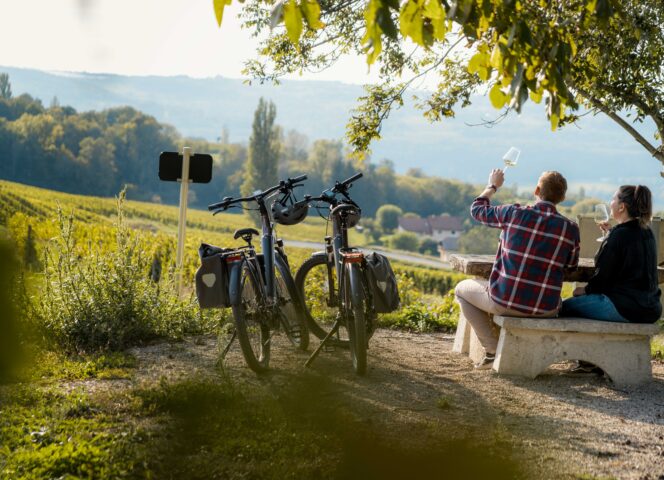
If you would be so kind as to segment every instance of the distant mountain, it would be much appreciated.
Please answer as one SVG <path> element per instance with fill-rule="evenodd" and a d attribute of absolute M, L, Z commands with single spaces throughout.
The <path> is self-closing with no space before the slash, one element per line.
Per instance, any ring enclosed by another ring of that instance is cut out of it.
<path fill-rule="evenodd" d="M 491 167 L 501 167 L 501 155 L 512 145 L 523 150 L 519 164 L 508 172 L 508 183 L 531 189 L 542 170 L 559 170 L 568 178 L 572 192 L 583 186 L 587 194 L 608 198 L 617 185 L 624 183 L 643 183 L 652 187 L 659 209 L 664 208 L 664 191 L 661 187 L 660 165 L 624 131 L 604 116 L 585 116 L 580 123 L 557 132 L 551 132 L 541 106 L 530 104 L 520 116 L 513 115 L 492 128 L 468 126 L 497 116 L 485 97 L 477 97 L 473 106 L 460 112 L 456 118 L 433 124 L 428 123 L 410 101 L 388 119 L 382 132 L 383 139 L 373 146 L 373 159 L 390 159 L 399 173 L 413 167 L 420 168 L 426 173 L 473 182 L 484 182 Z M 277 121 L 285 130 L 294 129 L 307 135 L 310 140 L 322 138 L 342 138 L 350 112 L 363 91 L 360 86 L 337 82 L 285 81 L 279 86 L 253 84 L 249 86 L 241 80 L 218 77 L 198 79 L 183 76 L 169 77 L 146 76 L 142 77 L 101 74 L 49 72 L 0 66 L 0 72 L 9 73 L 14 94 L 29 93 L 40 98 L 48 105 L 55 96 L 62 105 L 71 105 L 80 110 L 97 110 L 120 105 L 130 105 L 154 116 L 160 121 L 172 124 L 184 135 L 215 140 L 226 126 L 232 141 L 246 141 L 250 134 L 253 112 L 261 96 L 271 99 L 277 105 Z M 649 137 L 654 130 L 646 127 L 642 131 Z"/>

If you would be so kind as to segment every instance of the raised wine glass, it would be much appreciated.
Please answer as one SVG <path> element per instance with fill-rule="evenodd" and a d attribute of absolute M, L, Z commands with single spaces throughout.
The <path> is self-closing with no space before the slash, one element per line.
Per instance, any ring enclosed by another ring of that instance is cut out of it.
<path fill-rule="evenodd" d="M 604 223 L 608 223 L 610 218 L 609 212 L 606 204 L 602 203 L 600 204 L 596 204 L 594 208 L 594 221 L 598 226 Z M 605 240 L 607 236 L 607 234 L 603 232 L 602 236 L 596 239 L 597 241 L 601 242 Z"/>
<path fill-rule="evenodd" d="M 520 154 L 520 150 L 514 147 L 510 147 L 508 151 L 503 155 L 503 159 L 505 166 L 503 173 L 509 168 L 517 165 Z"/>

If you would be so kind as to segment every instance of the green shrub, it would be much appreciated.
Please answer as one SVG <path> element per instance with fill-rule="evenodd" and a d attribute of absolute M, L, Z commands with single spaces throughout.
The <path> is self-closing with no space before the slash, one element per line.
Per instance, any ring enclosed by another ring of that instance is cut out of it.
<path fill-rule="evenodd" d="M 450 332 L 456 330 L 459 314 L 459 308 L 454 299 L 454 294 L 450 292 L 441 301 L 428 303 L 421 299 L 405 305 L 400 309 L 395 312 L 388 314 L 379 317 L 379 324 L 383 327 L 419 332 L 428 332 L 441 331 Z"/>
<path fill-rule="evenodd" d="M 434 255 L 438 255 L 438 247 L 439 245 L 437 241 L 432 238 L 428 237 L 424 237 L 421 241 L 419 247 L 419 252 L 425 254 Z"/>
<path fill-rule="evenodd" d="M 118 198 L 115 248 L 91 248 L 84 256 L 76 245 L 74 231 L 76 227 L 73 216 L 66 216 L 59 212 L 59 234 L 47 249 L 44 265 L 44 290 L 38 305 L 38 312 L 49 339 L 68 352 L 91 352 L 109 350 L 120 350 L 159 337 L 180 338 L 183 334 L 209 332 L 214 326 L 210 315 L 202 315 L 192 296 L 182 300 L 175 292 L 173 274 L 163 275 L 160 285 L 149 279 L 151 257 L 144 254 L 137 235 L 130 232 L 124 222 L 123 208 L 124 192 Z"/>
<path fill-rule="evenodd" d="M 395 249 L 417 252 L 419 245 L 419 239 L 417 235 L 411 232 L 399 232 L 389 236 L 383 238 L 388 247 Z"/>

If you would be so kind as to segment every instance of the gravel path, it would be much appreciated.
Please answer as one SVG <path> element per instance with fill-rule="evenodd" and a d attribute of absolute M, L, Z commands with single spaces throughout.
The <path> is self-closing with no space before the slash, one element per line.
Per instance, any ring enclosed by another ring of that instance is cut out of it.
<path fill-rule="evenodd" d="M 314 394 L 322 401 L 344 402 L 372 422 L 380 425 L 404 441 L 419 435 L 423 424 L 434 431 L 445 431 L 456 438 L 495 439 L 497 435 L 510 443 L 514 456 L 539 478 L 579 478 L 664 479 L 664 363 L 653 363 L 654 380 L 646 386 L 617 390 L 603 378 L 595 376 L 574 377 L 564 373 L 565 365 L 555 365 L 547 373 L 534 380 L 500 376 L 491 371 L 474 371 L 470 359 L 451 352 L 453 336 L 441 334 L 417 334 L 378 330 L 371 341 L 368 373 L 364 378 L 352 374 L 348 351 L 323 352 L 310 369 L 302 367 L 308 354 L 294 351 L 280 338 L 275 338 L 271 363 L 274 370 L 267 375 L 258 377 L 245 366 L 238 345 L 233 347 L 224 363 L 223 374 L 239 384 L 246 382 L 279 394 L 280 390 L 300 378 L 324 379 L 326 385 Z M 163 344 L 132 350 L 140 361 L 134 384 L 150 384 L 162 376 L 174 379 L 203 375 L 218 376 L 220 371 L 215 366 L 219 349 L 215 337 L 192 339 L 182 344 Z"/>

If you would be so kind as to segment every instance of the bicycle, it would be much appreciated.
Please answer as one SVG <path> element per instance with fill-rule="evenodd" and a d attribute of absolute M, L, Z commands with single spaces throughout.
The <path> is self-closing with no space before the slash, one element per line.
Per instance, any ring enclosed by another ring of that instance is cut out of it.
<path fill-rule="evenodd" d="M 251 240 L 260 233 L 254 228 L 243 228 L 234 232 L 234 239 L 242 239 L 248 244 L 222 254 L 228 270 L 228 295 L 236 329 L 222 354 L 222 360 L 228 352 L 233 341 L 237 337 L 247 365 L 258 374 L 269 370 L 271 338 L 281 326 L 292 344 L 302 350 L 307 350 L 309 343 L 309 335 L 299 294 L 295 286 L 283 246 L 283 242 L 275 237 L 274 227 L 265 202 L 271 196 L 279 192 L 282 197 L 273 203 L 272 210 L 276 220 L 288 225 L 298 223 L 306 217 L 308 206 L 305 202 L 295 202 L 292 195 L 294 188 L 301 186 L 307 175 L 302 175 L 284 180 L 277 185 L 245 197 L 238 198 L 226 197 L 220 202 L 209 205 L 208 209 L 215 215 L 239 204 L 254 202 L 258 205 L 262 230 L 260 254 L 253 245 Z"/>
<path fill-rule="evenodd" d="M 320 197 L 304 197 L 311 202 L 321 202 L 329 205 L 328 221 L 332 221 L 334 235 L 325 237 L 325 251 L 315 253 L 300 266 L 295 278 L 296 287 L 302 299 L 306 319 L 310 331 L 323 340 L 304 365 L 309 366 L 326 345 L 349 347 L 354 371 L 360 375 L 366 374 L 368 341 L 375 328 L 377 316 L 374 308 L 372 292 L 368 282 L 364 254 L 356 248 L 349 247 L 348 230 L 357 224 L 361 216 L 361 209 L 348 195 L 354 181 L 362 177 L 363 173 L 358 173 L 342 182 L 336 182 L 334 187 L 324 191 Z"/>

